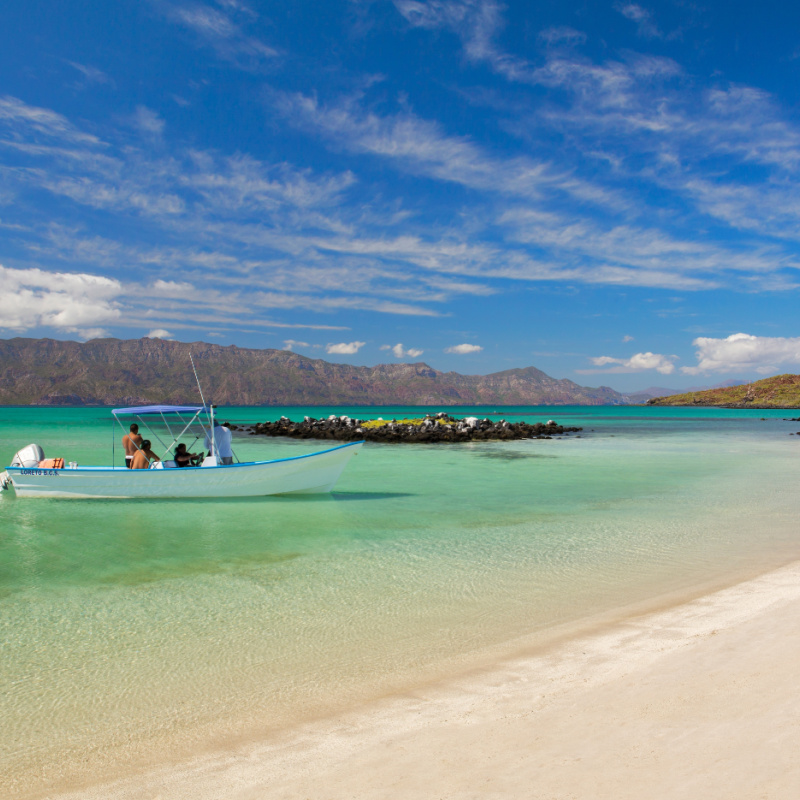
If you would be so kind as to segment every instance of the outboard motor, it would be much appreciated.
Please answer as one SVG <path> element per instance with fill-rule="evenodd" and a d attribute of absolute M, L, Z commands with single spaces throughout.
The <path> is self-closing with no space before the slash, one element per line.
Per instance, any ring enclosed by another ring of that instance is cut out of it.
<path fill-rule="evenodd" d="M 25 447 L 16 453 L 13 458 L 10 466 L 29 468 L 33 468 L 37 467 L 40 461 L 44 460 L 45 455 L 43 449 L 37 444 L 33 443 Z"/>

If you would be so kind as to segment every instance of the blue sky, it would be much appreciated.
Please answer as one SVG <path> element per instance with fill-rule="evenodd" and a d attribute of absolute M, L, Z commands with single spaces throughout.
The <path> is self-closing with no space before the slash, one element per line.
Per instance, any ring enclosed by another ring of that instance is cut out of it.
<path fill-rule="evenodd" d="M 653 385 L 679 388 L 800 370 L 797 306 L 800 271 L 800 7 L 785 3 L 605 2 L 493 2 L 489 0 L 382 0 L 272 3 L 174 0 L 62 3 L 29 0 L 3 4 L 0 16 L 0 335 L 69 338 L 161 336 L 251 347 L 288 348 L 313 357 L 358 364 L 423 360 L 437 368 L 475 374 L 533 365 L 556 377 L 628 391 Z"/>

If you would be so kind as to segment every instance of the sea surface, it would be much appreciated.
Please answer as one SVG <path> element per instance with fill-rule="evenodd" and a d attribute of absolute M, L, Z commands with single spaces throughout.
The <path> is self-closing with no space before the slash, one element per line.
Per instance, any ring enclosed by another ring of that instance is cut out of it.
<path fill-rule="evenodd" d="M 533 408 L 447 408 L 448 413 L 579 425 L 583 433 L 559 439 L 449 445 L 365 445 L 330 496 L 213 500 L 19 500 L 9 491 L 0 496 L 0 797 L 45 797 L 57 787 L 72 787 L 123 771 L 262 736 L 297 722 L 470 667 L 528 637 L 605 612 L 765 571 L 800 557 L 800 422 L 786 421 L 799 412 L 623 407 L 537 407 Z M 48 456 L 94 465 L 120 461 L 121 429 L 112 427 L 109 409 L 4 408 L 0 410 L 0 469 L 26 443 L 40 443 Z M 430 409 L 398 408 L 235 408 L 221 410 L 223 418 L 238 423 L 334 414 L 364 418 L 417 416 Z M 234 449 L 241 460 L 291 456 L 326 448 L 327 443 L 234 435 Z"/>

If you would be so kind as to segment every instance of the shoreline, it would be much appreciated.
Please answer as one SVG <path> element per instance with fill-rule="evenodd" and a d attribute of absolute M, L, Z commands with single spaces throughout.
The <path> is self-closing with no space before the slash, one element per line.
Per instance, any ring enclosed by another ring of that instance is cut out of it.
<path fill-rule="evenodd" d="M 697 796 L 753 797 L 769 788 L 770 798 L 795 797 L 800 791 L 800 766 L 792 760 L 800 745 L 800 700 L 796 699 L 794 666 L 800 659 L 800 641 L 792 636 L 800 608 L 800 560 L 728 586 L 664 597 L 550 630 L 547 637 L 515 642 L 517 653 L 477 663 L 471 670 L 325 718 L 298 724 L 259 740 L 239 742 L 234 747 L 112 781 L 47 796 L 67 800 L 150 798 L 258 798 L 433 797 L 676 797 L 690 789 Z"/>

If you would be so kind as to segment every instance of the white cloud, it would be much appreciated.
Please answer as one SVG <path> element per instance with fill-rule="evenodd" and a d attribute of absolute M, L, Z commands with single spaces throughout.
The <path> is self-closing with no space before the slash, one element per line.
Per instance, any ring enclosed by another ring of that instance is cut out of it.
<path fill-rule="evenodd" d="M 190 151 L 190 162 L 181 173 L 180 179 L 183 184 L 198 192 L 213 207 L 230 212 L 242 209 L 261 209 L 275 211 L 284 206 L 307 209 L 316 207 L 335 206 L 340 202 L 342 193 L 356 182 L 355 176 L 349 171 L 335 175 L 316 176 L 307 170 L 302 171 L 292 169 L 286 165 L 268 165 L 250 156 L 238 155 L 220 159 L 202 151 Z"/>
<path fill-rule="evenodd" d="M 594 366 L 603 367 L 610 365 L 617 365 L 603 372 L 613 373 L 634 372 L 653 370 L 665 375 L 673 373 L 675 368 L 673 361 L 677 359 L 677 356 L 669 356 L 647 352 L 634 354 L 630 359 L 622 359 L 605 356 L 590 358 Z M 583 369 L 582 373 L 591 372 Z"/>
<path fill-rule="evenodd" d="M 193 285 L 186 282 L 166 281 L 162 279 L 157 279 L 147 288 L 151 294 L 164 297 L 185 298 L 198 292 Z"/>
<path fill-rule="evenodd" d="M 348 355 L 357 353 L 361 347 L 362 347 L 367 343 L 358 341 L 348 343 L 328 344 L 326 347 L 326 353 L 331 354 Z"/>
<path fill-rule="evenodd" d="M 524 138 L 531 125 L 547 125 L 561 132 L 570 131 L 574 145 L 586 156 L 613 164 L 617 173 L 648 181 L 675 194 L 682 201 L 694 201 L 698 209 L 738 228 L 794 240 L 800 238 L 797 218 L 800 196 L 794 176 L 782 171 L 795 171 L 800 163 L 800 130 L 769 93 L 752 86 L 718 84 L 706 90 L 696 90 L 697 83 L 672 59 L 628 52 L 619 60 L 601 62 L 556 49 L 540 67 L 501 50 L 495 41 L 504 21 L 498 3 L 467 0 L 423 3 L 412 0 L 395 0 L 396 7 L 414 27 L 451 30 L 461 38 L 465 55 L 472 61 L 482 61 L 509 81 L 542 85 L 571 97 L 566 103 L 548 107 L 543 114 L 535 112 L 517 127 Z M 615 9 L 636 24 L 641 37 L 663 37 L 650 11 L 638 3 L 619 0 Z M 754 184 L 736 170 L 736 161 L 759 163 L 779 171 Z M 559 42 L 558 30 L 549 29 L 540 40 Z"/>
<path fill-rule="evenodd" d="M 92 327 L 88 328 L 79 328 L 69 332 L 74 332 L 78 337 L 80 339 L 87 341 L 93 339 L 110 337 L 110 333 L 107 329 L 99 327 Z"/>
<path fill-rule="evenodd" d="M 79 130 L 63 116 L 49 109 L 29 105 L 14 97 L 4 95 L 0 100 L 0 123 L 16 130 L 26 130 L 33 133 L 75 144 L 92 146 L 102 144 L 98 138 Z"/>
<path fill-rule="evenodd" d="M 622 342 L 625 343 L 629 342 L 634 340 L 634 336 L 626 335 L 622 337 Z"/>
<path fill-rule="evenodd" d="M 106 332 L 97 325 L 119 321 L 122 313 L 117 299 L 123 292 L 123 286 L 116 280 L 89 274 L 49 272 L 37 269 L 13 269 L 0 266 L 0 327 L 21 332 L 32 328 L 47 327 L 66 332 L 92 335 Z"/>
<path fill-rule="evenodd" d="M 470 354 L 479 352 L 483 350 L 482 346 L 465 343 L 446 348 L 444 352 L 452 354 Z"/>
<path fill-rule="evenodd" d="M 247 35 L 229 16 L 214 8 L 198 3 L 170 7 L 166 15 L 173 21 L 191 30 L 201 42 L 211 47 L 220 58 L 230 61 L 243 68 L 250 69 L 257 67 L 266 59 L 272 59 L 277 56 L 277 51 L 256 38 Z M 232 10 L 242 10 L 243 6 L 237 3 L 225 3 Z M 248 12 L 248 17 L 253 16 L 252 12 Z"/>
<path fill-rule="evenodd" d="M 487 294 L 519 281 L 547 281 L 698 290 L 733 284 L 760 292 L 785 287 L 798 272 L 796 249 L 778 240 L 800 239 L 797 167 L 800 163 L 800 128 L 776 98 L 755 88 L 721 84 L 706 91 L 673 60 L 621 52 L 617 59 L 595 61 L 563 46 L 581 42 L 579 31 L 551 29 L 538 40 L 548 47 L 528 62 L 501 51 L 502 7 L 496 2 L 396 1 L 397 7 L 417 29 L 448 29 L 461 38 L 468 61 L 482 63 L 511 80 L 547 87 L 530 94 L 514 86 L 520 133 L 525 145 L 513 150 L 490 135 L 460 136 L 456 121 L 419 118 L 412 110 L 415 96 L 391 110 L 389 95 L 370 108 L 368 92 L 346 101 L 312 98 L 273 93 L 290 119 L 344 150 L 370 154 L 411 173 L 450 183 L 447 200 L 435 206 L 437 195 L 371 185 L 371 168 L 363 156 L 350 161 L 354 170 L 319 174 L 287 164 L 268 164 L 248 155 L 186 150 L 183 142 L 165 140 L 156 148 L 130 148 L 128 135 L 106 144 L 56 113 L 12 98 L 0 98 L 0 147 L 25 167 L 7 166 L 2 179 L 16 194 L 43 188 L 55 194 L 50 219 L 83 220 L 89 231 L 98 215 L 76 217 L 71 201 L 127 216 L 126 225 L 108 225 L 109 230 L 127 231 L 133 211 L 136 240 L 171 243 L 140 250 L 69 229 L 58 246 L 46 247 L 53 224 L 20 239 L 40 265 L 56 258 L 69 269 L 135 276 L 146 286 L 157 273 L 165 284 L 191 276 L 192 297 L 157 285 L 154 296 L 164 302 L 141 325 L 189 324 L 184 304 L 193 301 L 209 325 L 279 325 L 262 319 L 268 308 L 289 317 L 295 307 L 315 313 L 362 309 L 372 313 L 435 316 L 455 294 Z M 178 0 L 169 7 L 208 44 L 242 56 L 250 19 L 236 0 L 217 0 L 222 10 L 190 0 Z M 576 204 L 569 198 L 604 190 L 578 178 L 604 181 L 621 205 Z M 140 107 L 140 127 L 152 135 L 176 136 L 153 111 Z M 708 226 L 709 214 L 729 227 L 771 237 L 763 240 Z M 643 7 L 630 2 L 618 8 L 637 23 L 648 16 Z M 131 293 L 125 303 L 141 313 L 142 302 Z M 509 127 L 511 114 L 503 112 L 491 121 Z M 491 94 L 500 105 L 502 87 L 493 80 Z M 546 144 L 558 132 L 558 153 Z"/>
<path fill-rule="evenodd" d="M 152 330 L 147 334 L 146 338 L 155 338 L 169 340 L 174 339 L 174 335 L 166 329 L 161 328 L 157 328 Z"/>
<path fill-rule="evenodd" d="M 312 346 L 308 343 L 291 339 L 286 339 L 283 344 L 283 349 L 291 352 L 294 348 L 298 347 L 307 348 Z"/>
<path fill-rule="evenodd" d="M 726 372 L 744 370 L 752 370 L 764 374 L 772 372 L 784 365 L 800 365 L 800 337 L 789 338 L 775 337 L 760 337 L 742 333 L 737 333 L 723 339 L 700 337 L 693 340 L 693 346 L 697 348 L 696 355 L 699 363 L 694 367 L 682 367 L 680 371 L 692 375 L 709 372 Z"/>
<path fill-rule="evenodd" d="M 77 62 L 69 61 L 65 62 L 82 74 L 87 84 L 106 84 L 111 86 L 115 85 L 114 81 L 105 73 L 93 66 L 81 64 Z"/>
<path fill-rule="evenodd" d="M 586 41 L 587 35 L 568 26 L 554 26 L 541 31 L 538 35 L 538 39 L 548 45 L 572 45 L 581 44 Z"/>
<path fill-rule="evenodd" d="M 405 349 L 401 342 L 393 346 L 391 345 L 384 345 L 379 348 L 382 350 L 391 350 L 394 356 L 399 359 L 407 357 L 414 358 L 421 356 L 424 351 L 420 349 L 415 349 L 413 348 Z"/>
<path fill-rule="evenodd" d="M 275 106 L 293 125 L 321 133 L 332 139 L 341 147 L 354 152 L 364 152 L 403 163 L 410 171 L 475 189 L 531 198 L 552 199 L 552 191 L 560 191 L 598 202 L 607 198 L 604 190 L 589 185 L 574 176 L 554 169 L 546 163 L 534 160 L 524 155 L 507 158 L 496 158 L 466 137 L 448 136 L 438 123 L 406 113 L 382 117 L 362 110 L 349 101 L 327 106 L 320 104 L 316 98 L 298 94 L 291 95 L 274 92 L 272 96 Z"/>
<path fill-rule="evenodd" d="M 153 110 L 143 105 L 138 105 L 132 117 L 132 123 L 142 134 L 156 138 L 158 138 L 162 135 L 165 125 L 164 120 Z"/>
<path fill-rule="evenodd" d="M 322 130 L 363 142 L 355 149 L 407 160 L 415 170 L 507 196 L 491 200 L 498 216 L 455 221 L 447 228 L 433 226 L 392 202 L 386 214 L 353 206 L 350 188 L 357 180 L 350 171 L 319 175 L 284 164 L 268 164 L 245 154 L 227 157 L 207 150 L 147 158 L 121 147 L 113 159 L 87 144 L 75 145 L 82 134 L 60 115 L 7 98 L 0 105 L 0 123 L 12 130 L 0 146 L 22 149 L 42 165 L 8 173 L 9 182 L 44 189 L 83 204 L 118 213 L 132 212 L 167 231 L 177 246 L 143 251 L 95 238 L 91 241 L 63 228 L 57 252 L 32 243 L 37 259 L 47 254 L 83 267 L 91 263 L 108 270 L 127 264 L 166 276 L 193 274 L 201 293 L 206 279 L 219 290 L 221 276 L 229 295 L 247 303 L 247 308 L 306 308 L 313 312 L 362 309 L 375 313 L 439 316 L 428 304 L 445 304 L 455 294 L 488 294 L 504 288 L 488 281 L 554 281 L 694 290 L 713 288 L 735 282 L 757 292 L 786 286 L 797 264 L 793 254 L 774 241 L 721 242 L 663 230 L 616 216 L 599 219 L 584 208 L 549 202 L 550 189 L 576 194 L 593 187 L 572 185 L 569 173 L 545 166 L 535 180 L 519 176 L 535 162 L 504 157 L 406 112 L 381 118 L 347 103 L 322 108 Z M 800 207 L 789 177 L 755 192 L 712 193 L 716 182 L 699 178 L 672 182 L 696 203 L 727 222 L 774 235 L 799 236 L 791 211 Z M 642 59 L 603 65 L 552 59 L 539 78 L 581 96 L 571 108 L 601 113 L 596 87 L 603 86 L 643 114 L 648 111 L 641 86 L 650 77 L 676 73 L 674 68 Z M 711 104 L 725 124 L 728 149 L 739 136 L 742 157 L 763 162 L 791 158 L 794 139 L 775 108 L 768 112 L 769 144 L 754 146 L 755 128 L 745 121 L 762 113 L 768 100 L 761 93 L 717 92 Z M 40 146 L 42 137 L 32 122 L 71 147 Z M 688 121 L 671 110 L 665 130 L 689 128 Z M 401 236 L 385 233 L 399 213 L 408 232 Z M 484 238 L 483 228 L 498 223 L 502 238 Z M 555 125 L 584 123 L 556 114 Z M 546 207 L 539 202 L 539 180 L 548 199 Z M 158 316 L 159 324 L 175 325 L 170 317 Z M 292 281 L 293 269 L 306 279 Z M 607 133 L 598 120 L 596 132 Z"/>
<path fill-rule="evenodd" d="M 76 202 L 95 208 L 123 211 L 130 210 L 151 216 L 181 215 L 185 210 L 185 202 L 173 192 L 163 192 L 151 187 L 141 186 L 129 181 L 121 181 L 116 184 L 84 176 L 77 178 L 64 177 L 60 178 L 46 178 L 41 181 L 41 186 L 53 193 L 68 197 Z"/>
<path fill-rule="evenodd" d="M 645 38 L 658 38 L 662 35 L 658 28 L 652 20 L 652 14 L 647 10 L 638 4 L 637 3 L 617 3 L 616 8 L 623 16 L 632 21 L 637 23 L 639 35 Z"/>
<path fill-rule="evenodd" d="M 430 29 L 442 28 L 453 31 L 461 40 L 465 56 L 471 62 L 488 62 L 495 71 L 513 81 L 530 69 L 529 62 L 498 50 L 493 40 L 503 24 L 502 15 L 503 6 L 493 0 L 478 2 L 474 0 L 435 0 L 423 3 L 418 0 L 394 0 L 395 6 L 412 26 Z"/>

